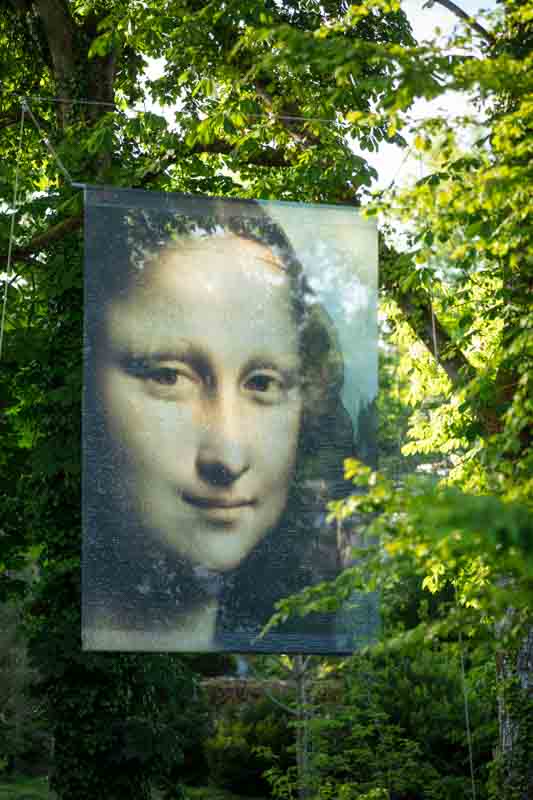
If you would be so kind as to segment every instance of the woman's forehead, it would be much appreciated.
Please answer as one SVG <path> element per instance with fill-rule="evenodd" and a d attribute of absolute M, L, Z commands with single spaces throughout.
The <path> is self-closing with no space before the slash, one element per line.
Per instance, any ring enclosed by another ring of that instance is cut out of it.
<path fill-rule="evenodd" d="M 189 279 L 204 281 L 208 285 L 216 284 L 223 288 L 229 280 L 232 284 L 241 281 L 245 283 L 253 282 L 266 288 L 288 286 L 289 281 L 284 265 L 271 248 L 266 245 L 228 232 L 221 235 L 181 239 L 171 243 L 149 262 L 144 283 L 167 283 L 174 288 Z"/>
<path fill-rule="evenodd" d="M 165 348 L 172 339 L 182 338 L 201 343 L 203 347 L 216 342 L 222 347 L 227 336 L 229 346 L 236 348 L 236 339 L 241 339 L 243 344 L 261 345 L 261 350 L 297 353 L 298 329 L 293 311 L 289 277 L 272 252 L 258 243 L 229 235 L 196 241 L 167 249 L 145 267 L 143 277 L 119 301 L 111 304 L 108 314 L 108 335 L 118 348 L 137 349 L 150 338 L 153 347 Z"/>

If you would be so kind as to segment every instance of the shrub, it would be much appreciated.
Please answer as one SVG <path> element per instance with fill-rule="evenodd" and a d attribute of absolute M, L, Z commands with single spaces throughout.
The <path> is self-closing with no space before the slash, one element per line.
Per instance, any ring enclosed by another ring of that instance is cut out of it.
<path fill-rule="evenodd" d="M 217 721 L 214 735 L 205 741 L 205 748 L 209 771 L 210 780 L 220 787 L 237 793 L 252 796 L 270 794 L 269 785 L 263 774 L 271 764 L 264 751 L 271 751 L 285 769 L 290 766 L 294 758 L 290 750 L 294 742 L 294 737 L 289 725 L 288 715 L 268 700 L 261 701 L 227 709 L 222 717 Z"/>

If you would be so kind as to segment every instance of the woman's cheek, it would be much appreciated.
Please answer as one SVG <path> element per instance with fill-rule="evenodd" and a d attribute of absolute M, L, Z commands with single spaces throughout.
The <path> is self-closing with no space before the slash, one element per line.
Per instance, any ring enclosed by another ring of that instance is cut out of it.
<path fill-rule="evenodd" d="M 302 406 L 301 399 L 298 395 L 291 402 L 279 407 L 271 414 L 267 424 L 263 425 L 263 436 L 258 437 L 261 443 L 262 458 L 268 461 L 274 477 L 280 482 L 287 481 L 292 475 L 295 464 L 302 414 Z"/>
<path fill-rule="evenodd" d="M 126 495 L 123 499 L 148 528 L 165 530 L 171 523 L 175 505 L 175 497 L 172 492 L 177 450 L 172 444 L 168 435 L 169 427 L 168 410 L 162 412 L 156 400 L 145 392 L 140 382 L 125 375 L 121 371 L 111 368 L 105 372 L 102 382 L 108 429 L 114 444 L 125 454 L 124 470 L 121 476 Z"/>
<path fill-rule="evenodd" d="M 171 460 L 177 459 L 176 446 L 176 410 L 173 404 L 163 402 L 155 398 L 145 391 L 142 382 L 125 374 L 119 370 L 110 367 L 106 372 L 103 383 L 108 426 L 113 440 L 127 451 L 130 463 L 133 467 L 166 472 L 172 469 Z M 185 430 L 187 421 L 183 420 L 180 427 Z"/>
<path fill-rule="evenodd" d="M 143 409 L 143 403 L 134 381 L 126 376 L 122 371 L 112 367 L 104 367 L 102 371 L 102 378 L 103 400 L 106 411 L 106 417 L 107 425 L 113 439 L 129 448 L 135 441 L 136 434 L 142 429 Z"/>

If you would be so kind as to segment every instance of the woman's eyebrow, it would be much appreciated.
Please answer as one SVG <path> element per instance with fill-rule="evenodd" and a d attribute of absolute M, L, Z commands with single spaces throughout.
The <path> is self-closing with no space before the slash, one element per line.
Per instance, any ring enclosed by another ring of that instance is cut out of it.
<path fill-rule="evenodd" d="M 181 361 L 185 362 L 202 374 L 210 374 L 211 371 L 209 355 L 199 347 L 189 342 L 180 342 L 175 345 L 155 350 L 150 348 L 143 351 L 136 349 L 127 349 L 118 354 L 118 361 L 122 364 L 127 364 L 133 362 L 140 364 L 151 365 L 166 362 Z"/>
<path fill-rule="evenodd" d="M 154 337 L 154 344 L 141 345 L 138 343 L 131 342 L 120 345 L 115 349 L 119 357 L 125 356 L 152 361 L 160 361 L 178 359 L 185 357 L 203 357 L 207 358 L 207 354 L 202 348 L 187 340 L 176 338 L 171 343 L 162 341 L 163 337 Z M 160 343 L 156 342 L 159 338 Z"/>

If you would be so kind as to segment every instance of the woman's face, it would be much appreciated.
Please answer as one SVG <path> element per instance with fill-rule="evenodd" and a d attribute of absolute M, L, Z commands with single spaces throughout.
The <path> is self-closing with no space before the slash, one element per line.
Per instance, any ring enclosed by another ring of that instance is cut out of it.
<path fill-rule="evenodd" d="M 291 307 L 289 279 L 269 249 L 259 244 L 227 234 L 178 243 L 145 267 L 141 280 L 110 306 L 106 319 L 106 342 L 99 358 L 99 379 L 110 433 L 127 453 L 126 485 L 142 521 L 168 550 L 196 565 L 222 571 L 234 569 L 281 519 L 293 476 L 302 411 L 298 335 Z"/>

